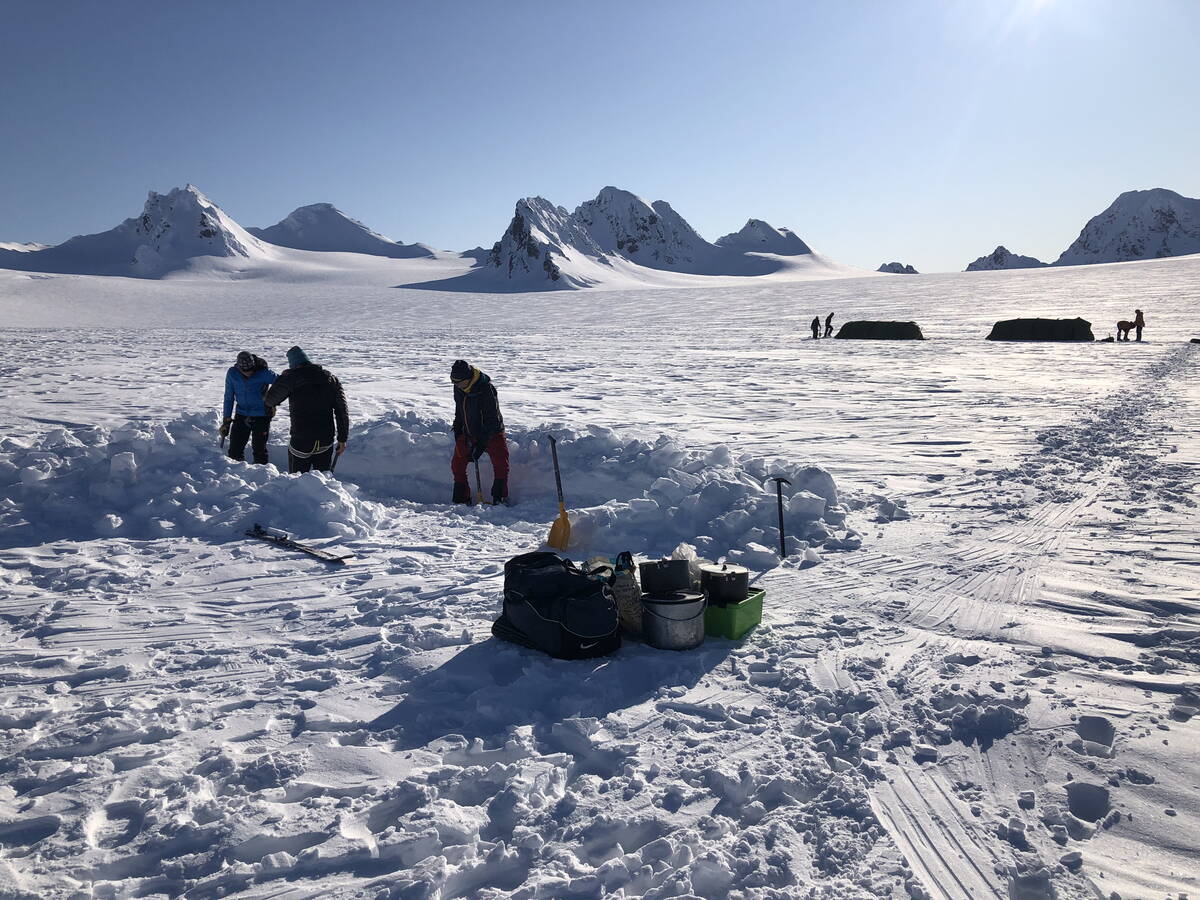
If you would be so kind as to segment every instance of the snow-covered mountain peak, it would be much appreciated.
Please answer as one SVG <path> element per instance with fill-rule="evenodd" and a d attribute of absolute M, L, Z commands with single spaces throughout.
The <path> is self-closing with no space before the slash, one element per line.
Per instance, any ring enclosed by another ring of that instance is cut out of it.
<path fill-rule="evenodd" d="M 269 259 L 271 254 L 260 241 L 250 234 L 192 184 L 163 193 L 149 191 L 142 213 L 105 232 L 76 236 L 56 246 L 19 253 L 0 249 L 0 267 L 29 271 L 155 277 L 189 267 L 196 258 L 205 257 L 239 260 Z"/>
<path fill-rule="evenodd" d="M 197 256 L 242 257 L 265 255 L 265 250 L 259 242 L 193 185 L 188 184 L 183 188 L 176 188 L 164 194 L 150 191 L 141 216 L 127 221 L 117 228 L 129 227 L 142 242 L 133 250 L 134 271 L 148 273 L 174 267 L 177 262 Z"/>
<path fill-rule="evenodd" d="M 539 196 L 518 201 L 515 215 L 501 240 L 495 244 L 479 276 L 486 279 L 499 270 L 509 282 L 505 289 L 513 289 L 513 281 L 525 281 L 530 288 L 581 286 L 609 281 L 615 271 L 624 273 L 621 277 L 659 281 L 665 272 L 686 275 L 749 277 L 787 271 L 828 271 L 828 261 L 820 260 L 800 238 L 786 228 L 778 229 L 752 218 L 741 231 L 714 244 L 701 237 L 689 223 L 664 200 L 649 202 L 636 194 L 610 185 L 570 213 Z M 778 257 L 810 255 L 811 260 L 783 260 Z"/>
<path fill-rule="evenodd" d="M 714 249 L 665 201 L 648 202 L 635 194 L 611 186 L 603 189 L 595 199 L 581 204 L 574 214 L 596 244 L 604 251 L 648 267 L 687 272 L 703 265 Z"/>
<path fill-rule="evenodd" d="M 775 228 L 763 220 L 752 218 L 737 232 L 725 235 L 715 241 L 716 246 L 741 252 L 756 252 L 780 255 L 799 255 L 811 253 L 811 248 L 797 235 L 786 227 Z"/>
<path fill-rule="evenodd" d="M 564 271 L 561 264 L 570 261 L 578 262 L 583 257 L 591 258 L 592 263 L 608 264 L 604 254 L 573 214 L 541 197 L 522 198 L 516 203 L 514 215 L 507 229 L 488 255 L 485 265 L 508 279 L 525 280 L 531 275 L 535 281 L 548 281 L 558 286 L 582 287 L 591 282 L 587 279 L 575 276 L 570 269 Z"/>
<path fill-rule="evenodd" d="M 322 202 L 299 207 L 278 223 L 267 228 L 248 228 L 250 233 L 271 244 L 297 249 L 325 252 L 353 252 L 393 258 L 433 257 L 434 252 L 423 244 L 402 244 L 374 231 L 360 221 L 351 217 L 330 203 Z"/>
<path fill-rule="evenodd" d="M 1034 268 L 1046 266 L 1047 264 L 1033 257 L 1014 254 L 1001 244 L 991 253 L 977 259 L 966 267 L 965 271 L 981 271 L 1026 268 Z"/>
<path fill-rule="evenodd" d="M 1185 197 L 1167 188 L 1125 191 L 1105 210 L 1087 223 L 1077 238 L 1060 256 L 1055 265 L 1070 265 L 1125 261 L 1175 256 L 1200 252 L 1200 200 Z"/>

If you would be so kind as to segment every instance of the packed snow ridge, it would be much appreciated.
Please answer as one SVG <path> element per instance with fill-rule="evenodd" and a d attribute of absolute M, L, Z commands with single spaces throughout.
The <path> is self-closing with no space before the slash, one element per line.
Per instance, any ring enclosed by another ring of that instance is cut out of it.
<path fill-rule="evenodd" d="M 609 186 L 571 213 L 539 196 L 518 201 L 512 222 L 486 258 L 487 274 L 522 283 L 528 289 L 543 287 L 581 287 L 599 283 L 616 265 L 627 264 L 655 271 L 694 275 L 754 276 L 775 273 L 786 267 L 783 257 L 813 255 L 809 246 L 787 228 L 776 229 L 762 220 L 752 219 L 741 230 L 710 244 L 666 201 L 649 202 L 630 192 Z"/>
<path fill-rule="evenodd" d="M 63 243 L 49 248 L 23 252 L 0 249 L 0 267 L 26 271 L 75 274 L 120 275 L 138 277 L 158 277 L 187 266 L 193 258 L 204 256 L 247 259 L 266 259 L 270 254 L 263 244 L 239 225 L 191 184 L 164 194 L 150 191 L 142 213 L 105 232 L 74 237 Z"/>
<path fill-rule="evenodd" d="M 249 233 L 272 244 L 295 249 L 324 252 L 351 252 L 391 258 L 432 258 L 436 253 L 424 244 L 402 244 L 374 231 L 329 203 L 317 203 L 298 208 L 278 223 L 267 228 L 246 228 Z"/>
<path fill-rule="evenodd" d="M 1045 267 L 1047 264 L 1033 257 L 1014 254 L 1001 245 L 990 254 L 980 257 L 966 267 L 965 271 L 979 271 Z"/>
<path fill-rule="evenodd" d="M 1090 220 L 1073 243 L 1060 256 L 1054 265 L 1073 265 L 1140 260 L 1200 253 L 1200 200 L 1187 198 L 1171 190 L 1158 189 L 1124 192 L 1104 211 Z"/>
<path fill-rule="evenodd" d="M 883 273 L 915 275 L 920 273 L 910 264 L 907 265 L 900 262 L 889 262 L 881 265 L 876 271 Z"/>

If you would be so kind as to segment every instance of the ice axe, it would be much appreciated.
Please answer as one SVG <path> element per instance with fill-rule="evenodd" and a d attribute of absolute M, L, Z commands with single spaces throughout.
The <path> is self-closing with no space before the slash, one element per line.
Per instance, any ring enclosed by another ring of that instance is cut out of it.
<path fill-rule="evenodd" d="M 485 505 L 484 495 L 482 491 L 481 478 L 478 458 L 473 460 L 476 485 L 476 496 L 475 501 L 477 505 Z"/>
<path fill-rule="evenodd" d="M 556 447 L 557 440 L 552 436 L 547 436 L 551 447 L 559 509 L 559 515 L 552 524 L 547 542 L 548 546 L 564 551 L 566 550 L 570 540 L 570 522 L 565 507 Z"/>
<path fill-rule="evenodd" d="M 776 483 L 778 512 L 780 539 L 780 556 L 782 560 L 787 557 L 784 517 L 782 488 L 783 484 L 792 485 L 789 479 L 780 476 L 776 476 L 768 479 Z"/>

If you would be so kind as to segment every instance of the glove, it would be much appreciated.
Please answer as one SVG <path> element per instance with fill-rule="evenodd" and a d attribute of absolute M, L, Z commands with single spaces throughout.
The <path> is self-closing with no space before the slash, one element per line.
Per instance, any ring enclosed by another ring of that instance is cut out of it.
<path fill-rule="evenodd" d="M 227 437 L 229 433 L 232 421 L 230 417 L 223 418 L 223 419 L 219 429 L 219 436 L 223 438 Z"/>
<path fill-rule="evenodd" d="M 268 421 L 272 420 L 276 413 L 278 407 L 267 405 L 265 405 L 266 417 Z"/>
<path fill-rule="evenodd" d="M 470 460 L 473 462 L 478 462 L 487 450 L 487 442 L 482 440 L 474 443 L 471 448 L 470 453 Z"/>

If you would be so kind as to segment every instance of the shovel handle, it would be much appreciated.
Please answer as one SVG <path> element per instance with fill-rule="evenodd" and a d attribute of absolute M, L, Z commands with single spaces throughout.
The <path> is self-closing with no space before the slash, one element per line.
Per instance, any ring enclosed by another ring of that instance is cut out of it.
<path fill-rule="evenodd" d="M 548 436 L 551 447 L 554 471 L 556 484 L 557 496 L 560 506 L 564 503 L 559 464 L 556 447 L 557 442 L 556 438 L 552 436 Z"/>

